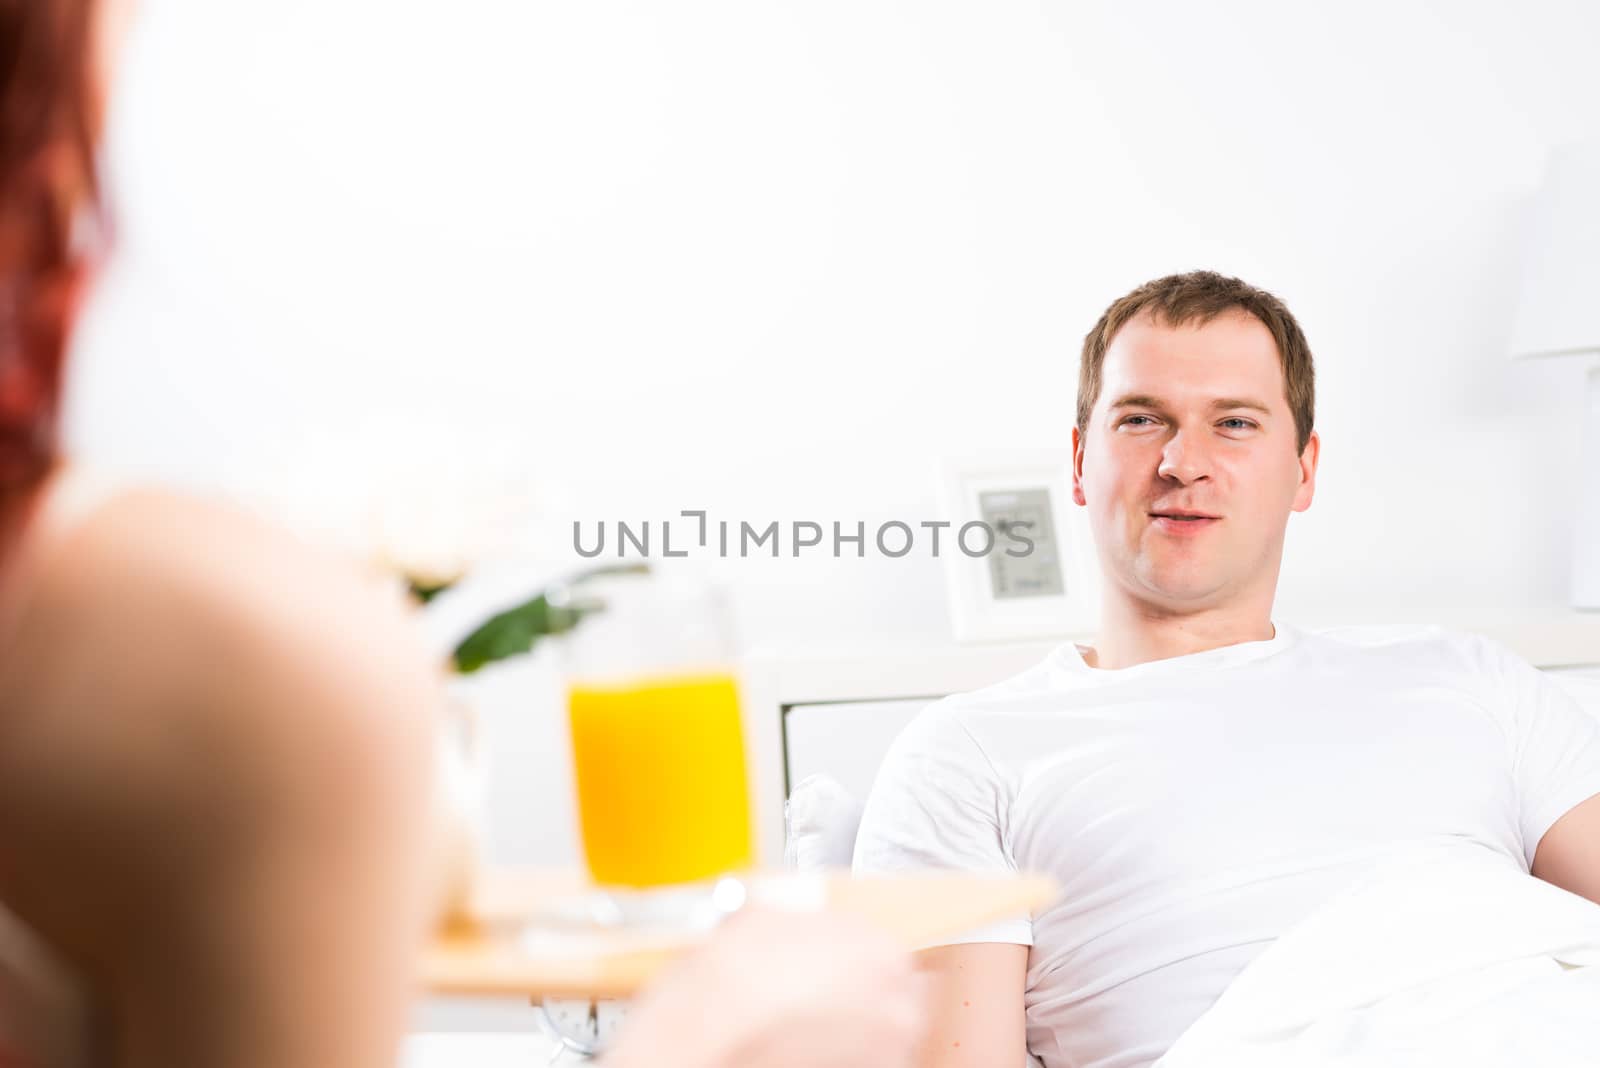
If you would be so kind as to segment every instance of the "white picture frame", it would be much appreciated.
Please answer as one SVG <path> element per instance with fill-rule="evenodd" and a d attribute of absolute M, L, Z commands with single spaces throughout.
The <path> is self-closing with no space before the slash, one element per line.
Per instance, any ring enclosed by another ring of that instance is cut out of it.
<path fill-rule="evenodd" d="M 1071 497 L 1071 454 L 1069 450 L 1025 450 L 946 457 L 939 464 L 940 495 L 949 529 L 940 548 L 953 633 L 957 642 L 970 643 L 1068 639 L 1089 635 L 1098 621 L 1099 581 L 1086 515 Z M 992 552 L 981 556 L 967 555 L 956 542 L 955 535 L 968 523 L 984 521 L 1007 501 L 1014 494 L 1019 514 L 1041 519 L 1041 507 L 1053 527 L 1058 584 L 1050 581 L 1050 568 L 1041 560 L 1014 561 L 1005 557 L 1005 545 L 1019 548 L 1017 543 L 998 540 Z"/>

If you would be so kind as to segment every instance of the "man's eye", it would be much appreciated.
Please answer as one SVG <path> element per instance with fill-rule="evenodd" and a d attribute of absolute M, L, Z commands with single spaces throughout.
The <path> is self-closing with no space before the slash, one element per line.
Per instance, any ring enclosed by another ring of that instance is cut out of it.
<path fill-rule="evenodd" d="M 1154 420 L 1150 417 L 1146 415 L 1132 415 L 1124 418 L 1121 425 L 1140 425 L 1153 424 Z M 1137 423 L 1138 420 L 1142 420 L 1146 423 Z"/>
<path fill-rule="evenodd" d="M 1222 421 L 1222 425 L 1230 429 L 1247 429 L 1254 428 L 1255 424 L 1250 420 L 1237 417 L 1232 417 Z"/>

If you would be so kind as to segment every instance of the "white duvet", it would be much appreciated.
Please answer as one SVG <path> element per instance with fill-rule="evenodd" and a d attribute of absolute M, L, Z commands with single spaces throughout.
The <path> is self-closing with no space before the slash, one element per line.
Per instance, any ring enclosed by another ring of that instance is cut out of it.
<path fill-rule="evenodd" d="M 1600 906 L 1532 877 L 1507 857 L 1464 841 L 1398 861 L 1362 880 L 1286 933 L 1240 974 L 1208 1012 L 1182 1035 L 1156 1068 L 1299 1068 L 1393 1066 L 1537 1066 L 1541 1068 L 1600 1065 Z"/>

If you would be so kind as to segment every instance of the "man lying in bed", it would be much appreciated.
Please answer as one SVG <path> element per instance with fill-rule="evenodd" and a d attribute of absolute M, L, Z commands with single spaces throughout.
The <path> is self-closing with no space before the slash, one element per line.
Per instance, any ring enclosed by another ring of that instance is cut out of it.
<path fill-rule="evenodd" d="M 895 742 L 869 799 L 855 848 L 859 872 L 928 867 L 1051 873 L 1064 889 L 1054 906 L 923 954 L 938 995 L 924 1065 L 1013 1068 L 1031 1051 L 1048 1068 L 1132 1068 L 1153 1064 L 1272 940 L 1366 870 L 1422 844 L 1473 841 L 1560 887 L 1600 901 L 1600 726 L 1528 664 L 1489 640 L 1431 629 L 1311 635 L 1270 618 L 1289 513 L 1310 507 L 1317 464 L 1312 357 L 1299 326 L 1279 299 L 1236 280 L 1201 271 L 1150 282 L 1112 304 L 1084 341 L 1074 442 L 1074 500 L 1088 509 L 1105 587 L 1101 624 L 1093 647 L 1066 645 L 1014 680 L 933 704 Z"/>

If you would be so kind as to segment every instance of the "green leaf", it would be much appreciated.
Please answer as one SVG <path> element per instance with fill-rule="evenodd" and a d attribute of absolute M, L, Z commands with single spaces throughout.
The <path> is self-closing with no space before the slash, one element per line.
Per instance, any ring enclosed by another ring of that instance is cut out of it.
<path fill-rule="evenodd" d="M 440 594 L 449 590 L 455 585 L 454 580 L 442 582 L 431 580 L 426 581 L 410 577 L 406 578 L 409 593 L 421 604 L 425 605 L 429 603 Z"/>
<path fill-rule="evenodd" d="M 545 593 L 540 593 L 529 601 L 495 615 L 481 625 L 458 644 L 453 655 L 456 671 L 465 674 L 471 673 L 494 661 L 529 652 L 540 638 L 566 631 L 577 621 L 578 613 L 570 609 L 552 608 Z"/>
<path fill-rule="evenodd" d="M 616 564 L 593 568 L 543 590 L 526 602 L 496 614 L 473 631 L 457 645 L 452 655 L 455 670 L 461 674 L 470 674 L 495 661 L 527 653 L 543 638 L 568 632 L 587 615 L 603 609 L 603 604 L 592 602 L 581 604 L 551 604 L 551 594 L 558 589 L 574 590 L 588 580 L 601 575 L 624 573 L 646 574 L 648 566 L 644 564 Z"/>

